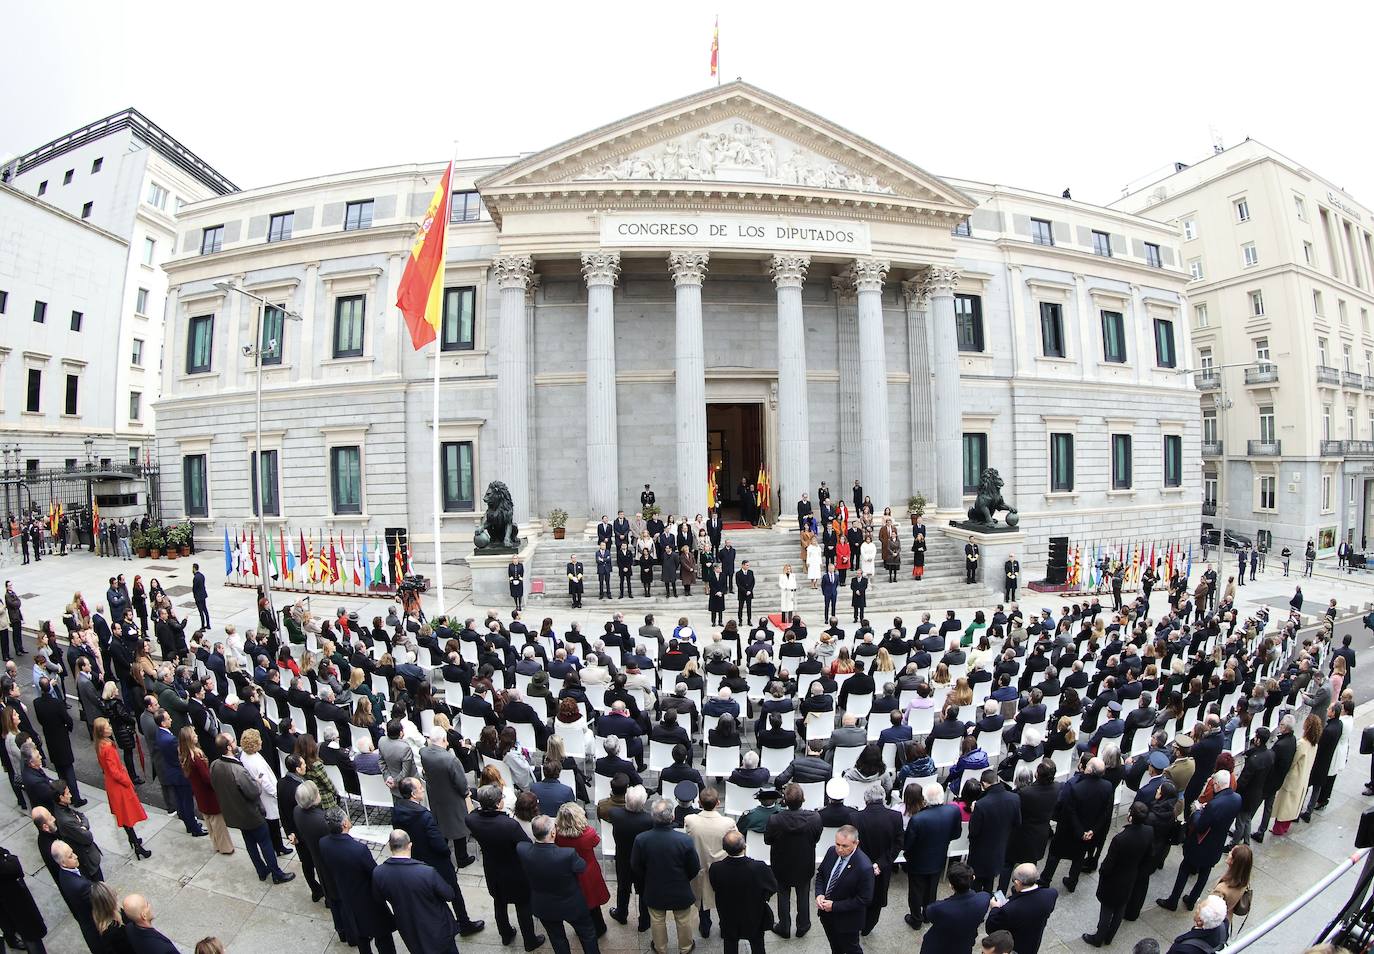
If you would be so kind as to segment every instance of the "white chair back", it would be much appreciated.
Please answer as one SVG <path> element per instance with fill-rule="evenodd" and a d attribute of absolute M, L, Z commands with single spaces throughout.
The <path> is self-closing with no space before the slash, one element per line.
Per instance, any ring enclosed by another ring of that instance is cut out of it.
<path fill-rule="evenodd" d="M 794 749 L 789 747 L 772 748 L 768 747 L 760 747 L 760 765 L 767 769 L 771 775 L 775 776 L 787 768 L 794 756 Z"/>
<path fill-rule="evenodd" d="M 1003 740 L 1000 731 L 980 731 L 977 736 L 978 746 L 986 752 L 991 761 L 996 762 L 1002 748 Z"/>
<path fill-rule="evenodd" d="M 804 809 L 820 810 L 824 806 L 824 791 L 826 782 L 813 782 L 799 783 L 805 796 Z"/>
<path fill-rule="evenodd" d="M 532 723 L 511 722 L 507 724 L 515 729 L 518 744 L 528 752 L 533 753 L 537 752 L 537 738 Z"/>
<path fill-rule="evenodd" d="M 838 777 L 855 765 L 862 750 L 861 746 L 843 746 L 832 749 L 833 759 L 832 763 L 834 775 Z"/>
<path fill-rule="evenodd" d="M 1056 767 L 1056 778 L 1060 779 L 1067 778 L 1072 771 L 1075 763 L 1076 749 L 1062 749 L 1052 752 L 1051 758 Z"/>
<path fill-rule="evenodd" d="M 816 852 L 815 857 L 818 864 L 824 857 L 828 848 L 834 845 L 835 841 L 835 836 L 839 829 L 838 827 L 825 827 L 820 838 L 815 847 Z"/>
<path fill-rule="evenodd" d="M 851 694 L 846 699 L 845 712 L 853 715 L 857 718 L 867 718 L 872 710 L 873 696 L 871 692 L 863 694 Z"/>
<path fill-rule="evenodd" d="M 487 723 L 480 717 L 467 714 L 460 711 L 458 715 L 460 734 L 466 739 L 475 743 Z"/>
<path fill-rule="evenodd" d="M 460 706 L 463 698 L 463 690 L 461 684 L 447 680 L 442 680 L 441 685 L 444 695 L 445 701 L 452 707 L 456 708 Z"/>
<path fill-rule="evenodd" d="M 600 829 L 601 841 L 600 845 L 602 856 L 606 858 L 615 858 L 617 849 L 614 834 L 613 826 L 608 821 L 602 823 Z"/>
<path fill-rule="evenodd" d="M 957 738 L 948 739 L 942 738 L 933 740 L 930 754 L 937 768 L 943 769 L 951 767 L 959 760 L 961 739 Z"/>
<path fill-rule="evenodd" d="M 720 746 L 707 746 L 705 774 L 712 777 L 724 778 L 730 774 L 740 765 L 741 751 L 741 746 L 724 747 Z"/>
<path fill-rule="evenodd" d="M 935 708 L 928 709 L 914 709 L 909 711 L 907 717 L 907 723 L 912 729 L 913 737 L 923 737 L 927 735 L 933 730 L 935 719 Z"/>
<path fill-rule="evenodd" d="M 565 750 L 570 757 L 577 758 L 582 758 L 587 749 L 588 741 L 588 727 L 585 718 L 573 723 L 564 723 L 558 720 L 554 720 L 554 734 L 564 740 Z"/>
<path fill-rule="evenodd" d="M 661 771 L 672 764 L 672 754 L 673 744 L 654 740 L 650 740 L 649 747 L 648 768 L 653 771 Z"/>
<path fill-rule="evenodd" d="M 834 712 L 820 712 L 818 713 L 808 713 L 806 720 L 806 740 L 828 739 L 833 732 L 834 722 Z"/>
<path fill-rule="evenodd" d="M 754 796 L 757 789 L 739 785 L 726 785 L 723 781 L 719 787 L 725 787 L 724 804 L 724 811 L 727 815 L 738 816 L 749 811 L 758 804 Z"/>
<path fill-rule="evenodd" d="M 746 833 L 746 856 L 766 863 L 770 861 L 771 849 L 766 843 L 764 833 L 751 830 Z"/>

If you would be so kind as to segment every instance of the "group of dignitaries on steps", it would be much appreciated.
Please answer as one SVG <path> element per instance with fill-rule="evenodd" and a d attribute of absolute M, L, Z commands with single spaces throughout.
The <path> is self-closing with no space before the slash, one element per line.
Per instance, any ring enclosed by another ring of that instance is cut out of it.
<path fill-rule="evenodd" d="M 394 952 L 397 931 L 411 953 L 456 951 L 456 937 L 485 929 L 470 917 L 456 873 L 480 858 L 502 943 L 569 952 L 568 927 L 591 954 L 612 919 L 651 932 L 654 952 L 667 954 L 671 921 L 679 954 L 718 926 L 728 954 L 743 940 L 762 953 L 766 934 L 804 936 L 818 919 L 834 954 L 854 954 L 879 921 L 898 869 L 906 881 L 905 925 L 922 934 L 922 954 L 972 951 L 980 938 L 984 952 L 1036 953 L 1059 896 L 1095 870 L 1100 916 L 1087 944 L 1110 945 L 1122 921 L 1139 918 L 1153 873 L 1178 862 L 1163 909 L 1190 908 L 1191 922 L 1170 951 L 1215 951 L 1248 907 L 1252 847 L 1323 810 L 1352 744 L 1354 649 L 1332 644 L 1334 610 L 1304 637 L 1298 612 L 1271 630 L 1266 609 L 1243 621 L 1210 566 L 1195 589 L 1176 577 L 1157 616 L 1144 593 L 1115 613 L 1092 601 L 1026 617 L 1014 602 L 963 620 L 903 622 L 811 631 L 794 615 L 780 633 L 765 617 L 746 632 L 733 620 L 700 636 L 685 616 L 665 632 L 649 614 L 634 634 L 618 613 L 595 635 L 489 612 L 484 619 L 316 617 L 301 603 L 250 632 L 186 630 L 163 595 L 151 641 L 116 581 L 92 613 L 78 592 L 63 619 L 66 636 L 41 623 L 29 668 L 21 639 L 22 603 L 7 585 L 7 619 L 17 650 L 0 680 L 4 764 L 19 804 L 30 811 L 42 856 L 92 952 L 177 950 L 154 926 L 146 898 L 111 899 L 73 768 L 76 721 L 94 741 L 110 809 L 136 860 L 150 856 L 135 829 L 147 816 L 137 790 L 154 780 L 189 834 L 233 855 L 235 827 L 260 880 L 285 883 L 292 858 L 343 941 L 364 951 Z M 39 951 L 46 930 L 13 854 L 0 855 L 5 942 Z M 387 813 L 391 828 L 384 862 L 350 833 L 353 802 Z M 615 871 L 615 899 L 602 873 L 603 857 Z"/>

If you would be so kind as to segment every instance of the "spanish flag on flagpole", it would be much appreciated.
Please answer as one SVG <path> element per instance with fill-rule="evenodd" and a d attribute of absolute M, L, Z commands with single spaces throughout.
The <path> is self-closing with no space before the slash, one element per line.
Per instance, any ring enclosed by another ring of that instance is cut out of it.
<path fill-rule="evenodd" d="M 434 341 L 440 329 L 442 317 L 445 239 L 450 199 L 450 186 L 453 166 L 450 162 L 422 218 L 398 289 L 397 306 L 404 316 L 411 336 L 413 347 L 417 350 Z"/>
<path fill-rule="evenodd" d="M 711 47 L 710 64 L 710 75 L 716 78 L 718 85 L 720 81 L 719 70 L 719 17 L 716 15 Z"/>

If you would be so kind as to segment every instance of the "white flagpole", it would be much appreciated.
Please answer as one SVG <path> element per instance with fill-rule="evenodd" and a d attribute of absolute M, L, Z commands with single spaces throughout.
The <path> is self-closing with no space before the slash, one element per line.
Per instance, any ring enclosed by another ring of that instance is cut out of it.
<path fill-rule="evenodd" d="M 442 295 L 441 291 L 441 322 L 435 338 L 435 348 L 432 405 L 432 454 L 433 526 L 437 617 L 445 613 L 441 532 L 442 503 L 441 480 L 440 401 L 440 377 L 442 353 Z M 455 140 L 453 157 L 448 168 L 449 192 L 442 203 L 445 218 L 441 225 L 444 237 L 443 250 L 439 267 L 439 276 L 442 281 L 445 273 L 453 187 L 452 172 L 456 162 L 457 145 Z"/>

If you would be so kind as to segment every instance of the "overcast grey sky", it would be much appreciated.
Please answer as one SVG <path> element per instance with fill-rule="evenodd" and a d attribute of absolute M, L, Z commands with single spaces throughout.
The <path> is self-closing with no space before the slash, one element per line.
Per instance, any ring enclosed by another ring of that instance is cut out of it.
<path fill-rule="evenodd" d="M 446 159 L 456 137 L 463 157 L 533 151 L 612 120 L 707 86 L 712 20 L 719 11 L 723 77 L 741 77 L 841 124 L 937 174 L 1004 183 L 1105 204 L 1126 184 L 1209 153 L 1214 132 L 1229 146 L 1251 135 L 1314 169 L 1367 204 L 1374 203 L 1374 124 L 1369 123 L 1369 69 L 1361 48 L 1374 20 L 1371 4 L 1222 2 L 1090 3 L 845 3 L 713 1 L 709 3 L 390 2 L 101 2 L 11 0 L 4 11 L 4 53 L 0 60 L 0 156 L 20 153 L 118 109 L 134 105 L 242 187 L 385 164 Z"/>

